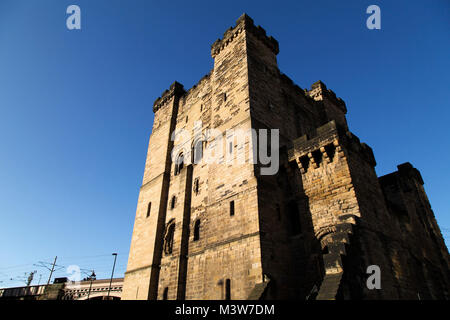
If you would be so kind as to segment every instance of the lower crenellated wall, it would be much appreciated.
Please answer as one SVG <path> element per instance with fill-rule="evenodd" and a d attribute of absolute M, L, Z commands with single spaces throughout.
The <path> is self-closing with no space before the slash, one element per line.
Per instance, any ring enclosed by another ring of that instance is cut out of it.
<path fill-rule="evenodd" d="M 300 214 L 310 219 L 316 240 L 320 242 L 321 250 L 320 256 L 324 265 L 323 277 L 316 299 L 446 299 L 448 292 L 448 253 L 420 183 L 415 169 L 410 165 L 399 166 L 403 178 L 395 180 L 391 177 L 381 178 L 381 186 L 374 169 L 375 163 L 372 151 L 367 145 L 360 143 L 358 138 L 332 121 L 316 130 L 316 135 L 310 138 L 304 136 L 294 141 L 294 146 L 288 153 L 290 163 L 296 163 L 298 174 L 301 178 L 297 200 L 306 199 L 309 209 Z M 371 290 L 366 286 L 367 268 L 372 265 L 379 266 L 381 274 L 381 290 Z M 408 196 L 392 187 L 393 180 L 404 185 L 409 183 Z M 422 228 L 417 222 L 406 222 L 411 219 L 421 221 Z M 420 241 L 416 236 L 420 233 Z"/>

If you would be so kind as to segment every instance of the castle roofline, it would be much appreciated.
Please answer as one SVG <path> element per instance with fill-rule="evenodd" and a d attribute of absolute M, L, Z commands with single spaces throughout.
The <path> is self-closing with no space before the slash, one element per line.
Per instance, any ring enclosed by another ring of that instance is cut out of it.
<path fill-rule="evenodd" d="M 237 19 L 235 27 L 230 27 L 224 34 L 222 39 L 218 39 L 212 44 L 211 49 L 211 54 L 213 58 L 223 50 L 240 32 L 245 31 L 251 33 L 255 36 L 267 46 L 275 54 L 279 54 L 279 46 L 278 41 L 271 36 L 267 36 L 265 30 L 260 26 L 255 26 L 252 18 L 245 13 Z"/>
<path fill-rule="evenodd" d="M 347 110 L 345 102 L 340 98 L 336 96 L 335 92 L 330 89 L 327 89 L 325 83 L 320 80 L 317 81 L 311 85 L 311 89 L 310 90 L 306 92 L 309 96 L 316 100 L 323 100 L 324 98 L 329 100 L 330 101 L 338 107 L 345 113 L 347 113 Z"/>
<path fill-rule="evenodd" d="M 414 167 L 411 163 L 407 162 L 406 162 L 397 166 L 397 171 L 392 172 L 379 177 L 380 184 L 381 183 L 385 185 L 392 184 L 396 183 L 397 178 L 401 176 L 402 177 L 410 177 L 414 179 L 420 183 L 422 186 L 424 183 L 423 179 L 419 170 Z"/>
<path fill-rule="evenodd" d="M 158 97 L 155 101 L 153 105 L 153 111 L 155 112 L 157 111 L 167 102 L 175 95 L 180 96 L 185 93 L 185 91 L 183 85 L 176 81 L 174 81 L 168 90 L 166 90 L 162 93 L 161 97 Z"/>
<path fill-rule="evenodd" d="M 292 148 L 288 150 L 288 157 L 289 161 L 293 161 L 297 158 L 304 156 L 327 145 L 338 145 L 346 146 L 347 149 L 359 154 L 371 165 L 375 167 L 376 163 L 372 148 L 366 144 L 361 142 L 359 138 L 345 128 L 338 124 L 337 124 L 335 120 L 332 120 L 327 123 L 317 128 L 309 134 L 306 134 L 298 138 L 293 140 L 293 144 Z"/>

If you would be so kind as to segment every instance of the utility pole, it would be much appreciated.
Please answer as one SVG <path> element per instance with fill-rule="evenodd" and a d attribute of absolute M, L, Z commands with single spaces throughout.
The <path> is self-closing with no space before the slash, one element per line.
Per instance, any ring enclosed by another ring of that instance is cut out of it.
<path fill-rule="evenodd" d="M 109 299 L 111 288 L 112 281 L 115 267 L 117 255 L 117 253 L 113 253 L 112 255 L 114 256 L 114 262 L 111 276 L 110 281 L 108 293 L 108 301 Z"/>
<path fill-rule="evenodd" d="M 49 279 L 48 280 L 47 285 L 51 284 L 50 283 L 51 278 L 54 272 L 64 268 L 65 267 L 56 265 L 57 257 L 56 255 L 53 263 L 39 261 L 38 264 L 33 264 L 34 266 L 41 267 L 45 268 L 50 271 Z M 48 266 L 51 265 L 51 268 Z"/>
<path fill-rule="evenodd" d="M 55 266 L 57 258 L 57 257 L 56 255 L 50 272 L 49 278 L 47 284 L 48 285 L 49 285 L 52 275 L 54 271 Z"/>

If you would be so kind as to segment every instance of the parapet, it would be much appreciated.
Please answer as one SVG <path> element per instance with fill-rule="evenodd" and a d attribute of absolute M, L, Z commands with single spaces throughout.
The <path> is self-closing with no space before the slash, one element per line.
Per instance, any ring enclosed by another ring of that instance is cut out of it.
<path fill-rule="evenodd" d="M 335 93 L 330 89 L 327 89 L 326 85 L 320 80 L 312 84 L 311 89 L 312 90 L 307 91 L 306 94 L 315 100 L 323 100 L 327 99 L 342 110 L 345 113 L 347 113 L 347 109 L 345 103 L 342 99 L 337 97 Z"/>
<path fill-rule="evenodd" d="M 382 186 L 393 185 L 397 184 L 399 180 L 405 181 L 409 178 L 414 180 L 423 186 L 424 182 L 421 175 L 419 170 L 413 167 L 411 163 L 407 162 L 397 166 L 398 170 L 389 174 L 387 174 L 378 178 Z M 403 184 L 405 187 L 404 183 Z"/>
<path fill-rule="evenodd" d="M 155 112 L 159 110 L 165 103 L 169 101 L 172 97 L 177 96 L 179 97 L 185 93 L 184 86 L 176 81 L 170 86 L 170 88 L 169 89 L 164 91 L 160 97 L 156 99 L 153 105 L 153 111 Z"/>
<path fill-rule="evenodd" d="M 253 20 L 248 15 L 244 13 L 236 22 L 235 27 L 230 27 L 224 34 L 222 39 L 218 39 L 212 44 L 211 49 L 211 56 L 214 58 L 222 50 L 239 34 L 243 31 L 245 31 L 253 34 L 269 48 L 275 55 L 279 53 L 279 46 L 278 41 L 271 36 L 269 38 L 266 34 L 266 31 L 260 26 L 255 26 Z"/>
<path fill-rule="evenodd" d="M 186 97 L 193 91 L 198 87 L 202 85 L 202 84 L 205 80 L 209 80 L 213 70 L 210 71 L 210 72 L 205 75 L 194 85 L 191 88 L 186 91 Z"/>
<path fill-rule="evenodd" d="M 285 74 L 280 72 L 279 77 L 281 81 L 285 83 L 290 87 L 294 89 L 297 93 L 303 96 L 305 96 L 305 90 L 301 88 L 296 84 L 295 85 L 294 81 Z"/>
<path fill-rule="evenodd" d="M 372 150 L 366 143 L 361 143 L 358 137 L 336 124 L 335 120 L 333 120 L 320 127 L 316 128 L 315 132 L 310 135 L 304 135 L 298 138 L 293 141 L 293 148 L 288 150 L 288 157 L 289 161 L 297 161 L 303 158 L 311 158 L 316 153 L 326 153 L 329 157 L 331 152 L 328 150 L 335 150 L 340 153 L 344 150 L 350 150 L 358 154 L 368 163 L 373 166 L 377 165 Z"/>

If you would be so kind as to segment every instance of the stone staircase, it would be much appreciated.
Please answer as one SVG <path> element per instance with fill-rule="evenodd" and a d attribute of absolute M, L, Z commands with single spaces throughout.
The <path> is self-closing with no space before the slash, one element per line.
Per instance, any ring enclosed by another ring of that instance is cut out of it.
<path fill-rule="evenodd" d="M 264 277 L 264 281 L 260 283 L 255 284 L 255 286 L 250 293 L 247 299 L 248 300 L 263 300 L 265 297 L 266 291 L 270 282 L 270 280 L 268 277 Z"/>
<path fill-rule="evenodd" d="M 346 255 L 346 246 L 350 245 L 350 241 L 349 237 L 353 232 L 353 225 L 350 223 L 345 223 L 335 226 L 335 232 L 328 234 L 323 240 L 328 248 L 328 253 L 323 256 L 325 275 L 319 289 L 319 291 L 316 300 L 335 300 L 338 293 L 344 271 L 342 257 Z"/>

